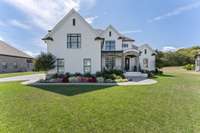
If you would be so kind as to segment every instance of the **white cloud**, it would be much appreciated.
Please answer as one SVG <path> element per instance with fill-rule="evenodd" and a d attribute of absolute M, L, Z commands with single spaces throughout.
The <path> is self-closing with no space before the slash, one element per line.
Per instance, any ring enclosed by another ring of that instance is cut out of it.
<path fill-rule="evenodd" d="M 25 53 L 33 57 L 35 57 L 39 55 L 40 53 L 35 52 L 37 53 L 30 51 L 24 51 Z"/>
<path fill-rule="evenodd" d="M 148 21 L 149 22 L 153 22 L 168 18 L 169 17 L 175 16 L 187 11 L 189 11 L 200 7 L 200 1 L 192 3 L 190 3 L 190 4 L 179 7 L 174 10 L 167 13 L 153 18 Z"/>
<path fill-rule="evenodd" d="M 16 27 L 24 29 L 30 29 L 31 27 L 27 24 L 21 22 L 17 20 L 10 20 L 9 23 L 10 25 Z"/>
<path fill-rule="evenodd" d="M 90 17 L 86 17 L 85 20 L 90 24 L 92 24 L 94 20 L 98 18 L 98 16 L 94 16 Z"/>
<path fill-rule="evenodd" d="M 162 51 L 164 52 L 173 51 L 171 52 L 178 50 L 178 48 L 171 46 L 166 46 L 162 48 Z"/>
<path fill-rule="evenodd" d="M 4 41 L 4 39 L 1 35 L 0 37 L 0 40 L 3 41 Z"/>
<path fill-rule="evenodd" d="M 88 3 L 85 5 L 92 6 L 94 5 L 96 0 L 3 0 L 13 6 L 14 6 L 24 12 L 28 15 L 31 23 L 45 30 L 50 29 L 70 10 L 73 8 L 74 8 L 77 10 L 81 9 L 80 8 L 80 4 L 83 3 Z"/>
<path fill-rule="evenodd" d="M 122 31 L 123 34 L 128 34 L 135 33 L 139 33 L 144 32 L 142 30 L 138 29 L 139 30 L 134 30 Z"/>

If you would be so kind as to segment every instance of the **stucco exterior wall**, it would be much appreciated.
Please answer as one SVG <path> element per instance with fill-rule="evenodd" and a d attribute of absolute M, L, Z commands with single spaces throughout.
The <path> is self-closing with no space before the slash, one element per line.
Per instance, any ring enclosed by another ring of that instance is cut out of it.
<path fill-rule="evenodd" d="M 90 58 L 92 63 L 91 68 L 91 73 L 96 73 L 97 71 L 101 71 L 101 45 L 100 41 L 94 41 L 97 36 L 95 31 L 82 19 L 81 19 L 79 15 L 75 13 L 73 13 L 55 32 L 52 36 L 54 40 L 55 41 L 48 41 L 47 44 L 47 48 L 48 52 L 49 52 L 56 56 L 56 58 L 60 58 L 64 59 L 64 63 L 65 73 L 67 72 L 74 73 L 78 72 L 82 73 L 84 72 L 83 67 L 83 59 L 86 58 Z M 67 34 L 71 34 L 72 33 L 80 33 L 81 35 L 81 48 L 73 49 L 67 48 Z M 76 18 L 76 26 L 72 26 L 72 19 Z"/>
<path fill-rule="evenodd" d="M 105 50 L 105 42 L 108 41 L 115 41 L 115 50 L 118 51 L 122 50 L 122 40 L 117 38 L 119 37 L 118 33 L 117 33 L 110 27 L 108 27 L 103 33 L 101 36 L 105 39 L 104 44 L 103 50 Z M 111 36 L 109 36 L 109 32 L 111 32 Z"/>
<path fill-rule="evenodd" d="M 33 67 L 33 63 L 27 63 L 27 59 L 25 58 L 21 58 L 8 56 L 0 55 L 0 73 L 15 72 L 28 71 L 32 71 Z M 5 65 L 6 63 L 6 67 L 5 69 Z"/>
<path fill-rule="evenodd" d="M 141 52 L 140 57 L 139 55 L 140 69 L 143 70 L 154 71 L 155 69 L 155 55 L 151 55 L 155 53 L 154 52 L 153 50 L 146 46 L 144 46 L 139 49 Z M 144 62 L 143 61 L 144 59 L 148 59 L 148 66 L 146 69 L 144 66 Z M 145 48 L 147 51 L 146 55 L 145 53 Z"/>
<path fill-rule="evenodd" d="M 128 42 L 123 42 L 123 44 L 128 44 L 128 46 L 129 47 L 125 48 L 122 47 L 123 50 L 132 49 L 133 47 L 132 48 L 133 42 L 130 42 L 126 41 Z"/>

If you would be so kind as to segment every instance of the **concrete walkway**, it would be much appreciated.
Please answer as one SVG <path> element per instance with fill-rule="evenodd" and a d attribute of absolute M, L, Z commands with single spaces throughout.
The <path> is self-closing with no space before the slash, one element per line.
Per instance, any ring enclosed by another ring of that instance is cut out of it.
<path fill-rule="evenodd" d="M 34 74 L 32 75 L 18 76 L 14 77 L 2 78 L 0 78 L 0 83 L 3 82 L 10 82 L 19 81 L 23 81 L 22 84 L 26 85 L 30 84 L 39 85 L 96 85 L 113 86 L 121 86 L 138 85 L 148 85 L 157 83 L 157 81 L 152 79 L 140 78 L 134 78 L 136 79 L 128 82 L 116 83 L 40 83 L 36 82 L 42 79 L 45 79 L 45 74 Z"/>
<path fill-rule="evenodd" d="M 26 85 L 27 84 L 31 84 L 36 82 L 40 80 L 41 79 L 45 79 L 45 74 L 32 74 L 34 75 L 29 75 L 19 76 L 4 78 L 0 78 L 0 83 L 3 82 L 10 82 L 21 81 L 25 81 L 21 83 Z"/>
<path fill-rule="evenodd" d="M 145 79 L 140 81 L 136 82 L 138 81 L 133 81 L 118 83 L 35 83 L 32 85 L 45 85 L 43 86 L 48 85 L 94 85 L 109 86 L 124 86 L 139 85 L 149 85 L 157 83 L 157 81 L 152 79 Z"/>

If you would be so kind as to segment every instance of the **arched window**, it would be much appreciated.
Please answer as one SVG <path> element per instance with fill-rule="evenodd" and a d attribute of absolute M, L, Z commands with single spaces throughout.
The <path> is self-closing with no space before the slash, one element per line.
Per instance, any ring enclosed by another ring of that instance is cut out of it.
<path fill-rule="evenodd" d="M 144 68 L 148 68 L 148 59 L 146 58 L 144 59 L 143 60 L 143 66 Z"/>

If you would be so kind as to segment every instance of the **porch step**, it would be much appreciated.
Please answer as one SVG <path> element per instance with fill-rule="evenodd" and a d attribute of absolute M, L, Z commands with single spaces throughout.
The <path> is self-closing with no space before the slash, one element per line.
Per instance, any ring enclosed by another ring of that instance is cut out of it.
<path fill-rule="evenodd" d="M 125 77 L 130 78 L 134 77 L 132 78 L 137 77 L 147 78 L 148 76 L 149 75 L 139 72 L 126 72 L 124 73 Z"/>

